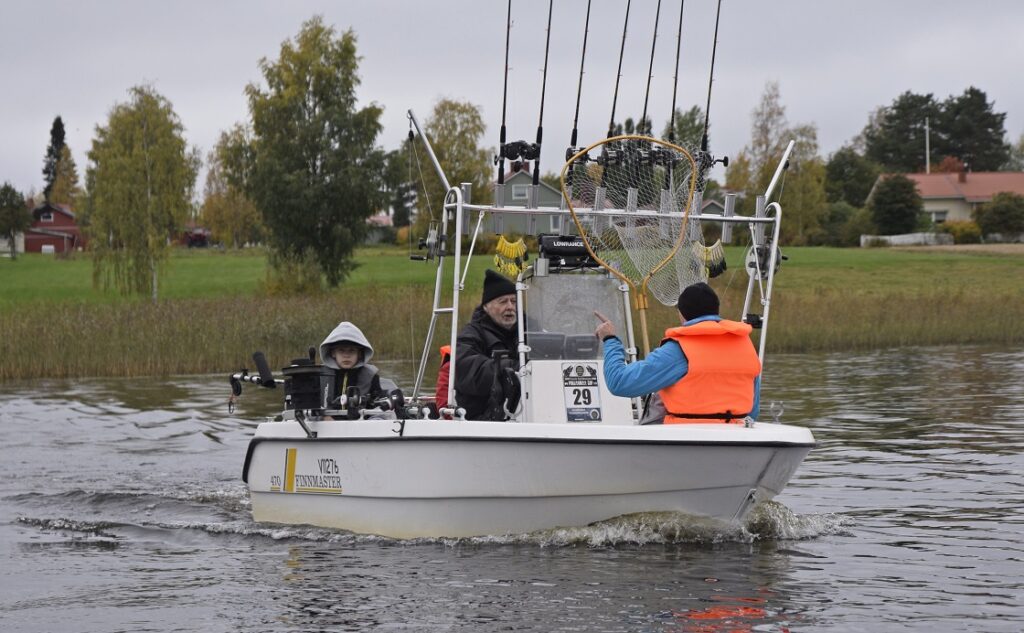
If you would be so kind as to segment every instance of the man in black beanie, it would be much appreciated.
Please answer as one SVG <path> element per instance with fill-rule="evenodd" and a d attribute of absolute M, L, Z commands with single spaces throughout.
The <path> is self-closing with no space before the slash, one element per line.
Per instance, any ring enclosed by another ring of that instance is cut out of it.
<path fill-rule="evenodd" d="M 683 325 L 666 330 L 661 346 L 654 350 L 642 361 L 626 364 L 624 349 L 616 334 L 614 325 L 603 315 L 595 312 L 600 322 L 594 335 L 604 341 L 604 377 L 611 392 L 618 396 L 635 397 L 657 393 L 665 409 L 664 423 L 693 423 L 738 422 L 748 416 L 756 419 L 759 411 L 760 361 L 750 338 L 751 325 L 723 319 L 719 316 L 719 298 L 708 284 L 701 282 L 687 287 L 680 294 L 677 305 Z"/>
<path fill-rule="evenodd" d="M 488 268 L 485 274 L 481 304 L 475 309 L 470 322 L 459 331 L 455 353 L 455 391 L 457 405 L 466 410 L 466 418 L 472 420 L 506 420 L 505 409 L 514 410 L 518 404 L 519 390 L 518 377 L 514 372 L 518 369 L 517 302 L 515 282 Z M 495 358 L 495 351 L 506 353 L 506 359 Z"/>

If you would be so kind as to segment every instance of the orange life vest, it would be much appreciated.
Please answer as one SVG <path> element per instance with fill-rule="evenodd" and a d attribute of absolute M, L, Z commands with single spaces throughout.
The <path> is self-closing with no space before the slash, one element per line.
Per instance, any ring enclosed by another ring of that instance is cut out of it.
<path fill-rule="evenodd" d="M 665 424 L 684 423 L 719 423 L 738 422 L 752 410 L 754 380 L 761 372 L 761 365 L 749 335 L 752 329 L 749 324 L 728 320 L 714 321 L 710 320 L 666 330 L 664 342 L 670 339 L 679 343 L 688 362 L 688 371 L 681 380 L 659 392 L 666 409 Z"/>

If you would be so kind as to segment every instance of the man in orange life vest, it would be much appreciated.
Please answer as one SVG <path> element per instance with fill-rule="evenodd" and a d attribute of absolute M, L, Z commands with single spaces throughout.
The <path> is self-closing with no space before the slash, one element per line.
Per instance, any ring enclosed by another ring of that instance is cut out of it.
<path fill-rule="evenodd" d="M 738 423 L 748 416 L 754 418 L 758 416 L 761 365 L 750 338 L 751 325 L 722 319 L 719 315 L 719 300 L 713 289 L 704 282 L 684 288 L 677 303 L 683 326 L 667 329 L 661 346 L 654 350 L 642 361 L 626 364 L 623 345 L 616 335 L 614 324 L 601 314 L 595 313 L 601 322 L 594 334 L 604 342 L 604 374 L 606 383 L 613 394 L 625 397 L 636 397 L 657 391 L 666 409 L 664 423 Z"/>

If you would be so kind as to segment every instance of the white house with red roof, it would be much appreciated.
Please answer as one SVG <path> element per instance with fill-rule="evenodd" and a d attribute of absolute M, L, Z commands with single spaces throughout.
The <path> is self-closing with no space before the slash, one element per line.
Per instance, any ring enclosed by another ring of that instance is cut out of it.
<path fill-rule="evenodd" d="M 970 172 L 962 171 L 957 173 L 913 173 L 904 175 L 914 182 L 922 199 L 924 212 L 929 215 L 934 223 L 940 223 L 946 221 L 972 221 L 972 212 L 977 206 L 989 202 L 996 193 L 1009 192 L 1024 195 L 1024 172 Z M 868 198 L 870 200 L 879 182 L 890 174 L 883 174 L 876 182 Z"/>

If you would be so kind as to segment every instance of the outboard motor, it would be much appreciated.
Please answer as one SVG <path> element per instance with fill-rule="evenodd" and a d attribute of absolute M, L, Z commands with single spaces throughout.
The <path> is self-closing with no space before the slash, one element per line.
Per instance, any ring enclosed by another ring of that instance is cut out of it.
<path fill-rule="evenodd" d="M 298 410 L 307 410 L 319 413 L 331 407 L 331 403 L 336 399 L 335 386 L 335 371 L 327 366 L 314 364 L 309 358 L 300 358 L 292 361 L 290 365 L 282 369 L 285 379 L 284 383 L 285 397 L 285 409 Z"/>

